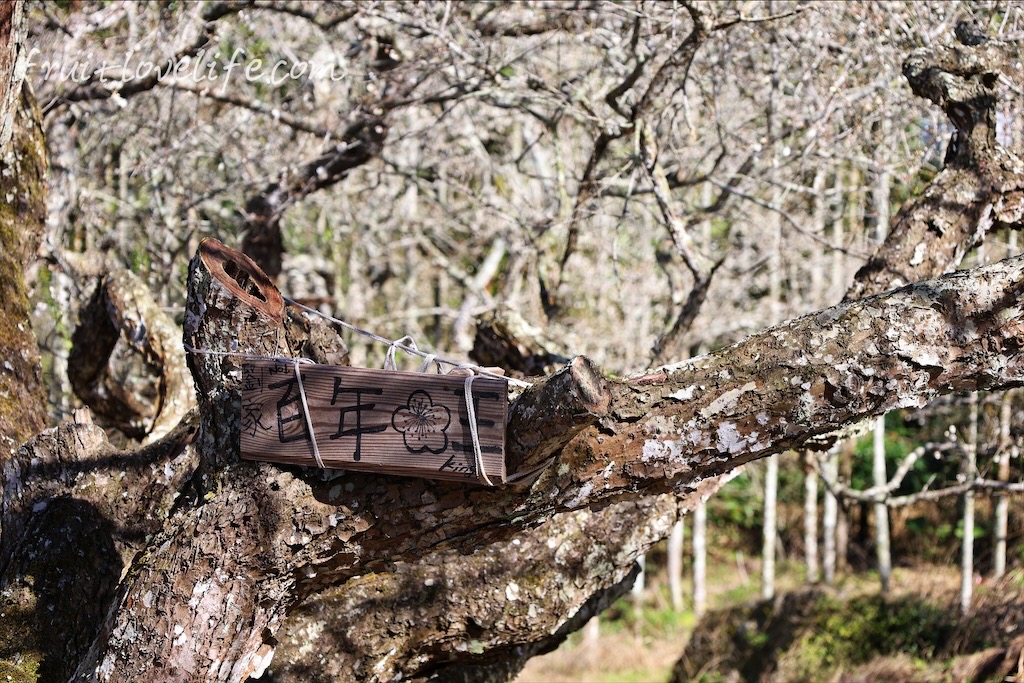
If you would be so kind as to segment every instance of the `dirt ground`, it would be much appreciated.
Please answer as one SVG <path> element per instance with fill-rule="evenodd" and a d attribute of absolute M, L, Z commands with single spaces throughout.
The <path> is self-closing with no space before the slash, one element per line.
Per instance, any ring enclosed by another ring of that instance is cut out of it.
<path fill-rule="evenodd" d="M 643 611 L 638 613 L 627 600 L 601 617 L 599 628 L 591 627 L 572 636 L 556 651 L 530 660 L 515 683 L 663 683 L 671 678 L 673 666 L 683 651 L 697 621 L 692 612 L 674 613 L 666 604 L 664 587 L 656 584 L 650 588 Z M 937 603 L 956 605 L 960 579 L 957 567 L 924 567 L 895 569 L 890 595 L 894 598 L 910 594 Z M 710 581 L 709 614 L 756 599 L 759 589 L 755 572 L 733 573 L 721 574 Z M 846 680 L 898 680 L 915 666 L 920 670 L 921 662 L 900 663 L 898 656 L 881 659 L 861 671 L 868 677 L 842 678 Z M 876 576 L 865 574 L 845 577 L 827 592 L 840 599 L 876 594 L 879 590 Z M 924 677 L 942 674 L 941 679 L 926 678 L 921 680 L 966 680 L 957 672 L 972 669 L 969 657 L 920 672 Z M 978 578 L 977 583 L 979 611 L 986 611 L 993 598 L 987 582 Z M 801 587 L 799 572 L 795 570 L 780 575 L 779 592 Z M 950 618 L 957 617 L 955 608 Z"/>
<path fill-rule="evenodd" d="M 556 651 L 531 660 L 517 679 L 516 683 L 617 683 L 629 681 L 666 681 L 686 640 L 674 638 L 659 639 L 638 637 L 632 633 L 622 631 L 617 633 L 603 634 L 597 641 L 589 642 L 578 638 L 576 642 L 568 642 Z"/>
<path fill-rule="evenodd" d="M 642 613 L 638 614 L 630 604 L 625 612 L 614 608 L 598 619 L 599 624 L 591 623 L 582 631 L 574 634 L 555 651 L 532 659 L 513 683 L 660 683 L 667 680 L 697 621 L 688 598 L 683 613 L 674 613 L 669 604 L 667 587 L 660 576 L 648 577 L 648 587 Z M 752 599 L 759 589 L 750 572 L 723 564 L 709 567 L 708 588 L 708 606 L 712 610 Z M 692 594 L 692 586 L 686 585 L 687 595 Z"/>

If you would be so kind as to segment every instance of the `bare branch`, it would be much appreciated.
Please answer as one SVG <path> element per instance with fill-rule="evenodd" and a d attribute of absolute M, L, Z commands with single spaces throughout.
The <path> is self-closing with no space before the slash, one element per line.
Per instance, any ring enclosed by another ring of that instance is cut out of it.
<path fill-rule="evenodd" d="M 207 86 L 201 86 L 190 80 L 180 79 L 160 79 L 157 85 L 194 94 L 201 98 L 208 99 L 243 108 L 270 117 L 276 121 L 296 130 L 312 134 L 321 138 L 330 139 L 334 138 L 335 132 L 294 115 L 261 101 L 245 97 L 233 92 L 226 92 L 223 88 Z"/>
<path fill-rule="evenodd" d="M 855 500 L 862 502 L 879 503 L 887 503 L 891 498 L 891 494 L 900 487 L 907 474 L 916 462 L 928 452 L 938 454 L 940 450 L 947 450 L 951 448 L 951 444 L 945 444 L 921 446 L 908 453 L 900 463 L 891 479 L 884 485 L 876 486 L 863 490 L 855 490 L 844 484 L 838 479 L 829 479 L 828 471 L 823 465 L 825 459 L 835 457 L 835 453 L 817 453 L 813 463 L 816 470 L 831 494 L 837 498 Z"/>
<path fill-rule="evenodd" d="M 160 60 L 156 60 L 157 67 L 144 77 L 133 77 L 128 80 L 110 79 L 105 68 L 94 71 L 85 82 L 73 89 L 54 98 L 43 110 L 48 112 L 59 104 L 109 99 L 116 96 L 125 98 L 152 90 L 184 59 L 195 57 L 212 42 L 218 20 L 239 12 L 252 5 L 253 0 L 236 0 L 238 1 L 212 3 L 200 6 L 198 16 L 202 23 L 191 42 Z"/>
<path fill-rule="evenodd" d="M 758 17 L 753 17 L 745 16 L 741 11 L 736 18 L 721 21 L 710 28 L 711 31 L 716 31 L 728 29 L 740 24 L 754 24 L 771 22 L 795 16 L 808 9 L 808 6 L 797 6 L 791 10 L 784 12 Z"/>
<path fill-rule="evenodd" d="M 607 153 L 611 143 L 632 132 L 638 120 L 644 117 L 656 98 L 660 96 L 670 77 L 674 77 L 681 83 L 686 83 L 695 54 L 708 37 L 707 17 L 705 12 L 692 3 L 687 3 L 686 8 L 694 23 L 692 30 L 660 65 L 636 103 L 630 109 L 625 121 L 606 128 L 598 135 L 584 171 L 569 222 L 565 248 L 559 263 L 559 283 L 562 278 L 567 262 L 575 251 L 578 238 L 579 224 L 584 206 L 599 194 L 599 187 L 596 176 L 598 166 Z M 645 60 L 642 65 L 638 64 L 623 81 L 606 96 L 606 101 L 610 99 L 614 102 L 639 79 L 640 67 L 649 64 Z"/>
<path fill-rule="evenodd" d="M 663 171 L 657 161 L 656 140 L 641 119 L 638 123 L 638 141 L 640 161 L 652 185 L 654 194 L 666 228 L 678 253 L 695 279 L 701 281 L 707 279 L 712 267 L 711 262 L 696 249 L 689 234 L 689 229 L 704 216 L 691 217 L 684 226 L 672 208 L 668 185 Z M 715 202 L 719 207 L 725 200 L 720 197 L 720 202 Z M 711 211 L 717 210 L 711 206 Z"/>
<path fill-rule="evenodd" d="M 306 20 L 325 32 L 330 32 L 339 25 L 348 21 L 359 14 L 357 5 L 328 18 L 320 18 L 318 11 L 311 11 L 298 4 L 286 4 L 273 0 L 255 0 L 251 6 L 256 9 L 299 17 Z"/>

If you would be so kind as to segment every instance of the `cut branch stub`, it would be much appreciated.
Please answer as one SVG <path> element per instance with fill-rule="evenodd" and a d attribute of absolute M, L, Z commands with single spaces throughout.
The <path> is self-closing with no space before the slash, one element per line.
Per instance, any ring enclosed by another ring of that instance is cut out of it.
<path fill-rule="evenodd" d="M 205 238 L 198 249 L 200 258 L 211 274 L 216 279 L 233 294 L 254 308 L 263 312 L 279 325 L 282 321 L 284 312 L 283 298 L 268 276 L 251 258 L 240 252 L 230 249 L 220 242 L 212 238 Z"/>
<path fill-rule="evenodd" d="M 507 444 L 507 470 L 512 473 L 527 471 L 538 466 L 554 455 L 584 428 L 593 424 L 608 413 L 611 403 L 611 393 L 606 382 L 595 365 L 587 357 L 577 356 L 562 369 L 523 393 L 510 409 L 506 440 Z"/>
<path fill-rule="evenodd" d="M 202 416 L 201 439 L 215 442 L 212 447 L 200 448 L 202 466 L 205 472 L 238 460 L 240 404 L 237 390 L 245 355 L 268 356 L 292 356 L 284 326 L 284 306 L 282 297 L 265 273 L 250 258 L 208 237 L 201 244 L 197 255 L 190 263 L 184 327 L 184 343 L 193 350 L 188 355 L 188 365 L 195 382 Z"/>
<path fill-rule="evenodd" d="M 240 410 L 239 390 L 244 362 L 253 357 L 308 357 L 322 363 L 343 363 L 347 361 L 347 351 L 341 338 L 333 329 L 286 310 L 282 296 L 265 272 L 248 257 L 212 238 L 204 239 L 190 265 L 183 341 L 193 350 L 188 355 L 188 364 L 195 382 L 202 415 L 201 440 L 208 442 L 200 451 L 204 473 L 239 460 Z"/>
<path fill-rule="evenodd" d="M 495 366 L 526 376 L 546 376 L 559 366 L 569 361 L 571 357 L 563 354 L 557 343 L 545 336 L 542 330 L 530 324 L 514 310 L 503 306 L 479 319 L 473 347 L 469 354 L 472 360 L 482 366 Z"/>

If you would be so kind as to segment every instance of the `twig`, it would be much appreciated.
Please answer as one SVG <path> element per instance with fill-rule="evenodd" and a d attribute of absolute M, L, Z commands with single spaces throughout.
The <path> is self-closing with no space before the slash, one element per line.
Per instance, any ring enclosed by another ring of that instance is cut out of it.
<path fill-rule="evenodd" d="M 269 116 L 275 120 L 294 129 L 315 135 L 326 140 L 330 140 L 336 137 L 334 132 L 328 128 L 311 123 L 296 116 L 260 101 L 244 97 L 233 93 L 219 92 L 216 88 L 207 86 L 200 86 L 188 80 L 180 79 L 160 80 L 159 85 L 173 89 L 192 93 L 200 97 L 240 107 L 261 114 Z"/>

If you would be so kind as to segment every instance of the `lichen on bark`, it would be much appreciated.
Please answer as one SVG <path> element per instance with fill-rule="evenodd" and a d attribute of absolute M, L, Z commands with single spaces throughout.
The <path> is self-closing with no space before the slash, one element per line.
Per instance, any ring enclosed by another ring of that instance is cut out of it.
<path fill-rule="evenodd" d="M 40 113 L 28 87 L 22 89 L 10 147 L 0 151 L 0 360 L 0 462 L 9 457 L 20 444 L 45 426 L 46 412 L 38 351 L 29 316 L 30 309 L 24 277 L 25 264 L 34 257 L 46 215 L 46 193 L 47 161 Z"/>
<path fill-rule="evenodd" d="M 1014 386 L 1024 381 L 1024 322 L 1016 294 L 1024 287 L 1024 257 L 834 307 L 773 328 L 724 350 L 647 375 L 608 382 L 607 391 L 586 389 L 594 372 L 579 360 L 559 377 L 526 391 L 520 402 L 534 405 L 535 420 L 565 421 L 564 442 L 552 449 L 551 435 L 527 447 L 558 456 L 530 488 L 493 489 L 351 472 L 326 482 L 314 471 L 237 460 L 237 410 L 232 393 L 241 359 L 199 353 L 190 358 L 204 416 L 198 445 L 202 476 L 193 480 L 199 495 L 173 517 L 120 586 L 102 633 L 77 671 L 78 680 L 124 681 L 145 678 L 231 680 L 264 670 L 270 663 L 290 609 L 336 586 L 387 586 L 418 571 L 391 576 L 399 563 L 419 566 L 447 553 L 467 554 L 500 544 L 558 514 L 684 493 L 747 461 L 798 446 L 841 425 L 945 393 L 977 387 Z M 185 339 L 195 348 L 265 354 L 296 353 L 289 329 L 303 322 L 283 314 L 278 323 L 226 293 L 196 259 L 193 264 Z M 565 415 L 543 401 L 545 397 L 588 397 L 599 409 Z M 447 650 L 436 666 L 472 667 L 476 655 L 468 648 Z M 417 665 L 415 652 L 395 650 L 403 675 Z M 505 585 L 505 598 L 546 585 L 549 576 L 536 585 Z M 501 629 L 516 624 L 514 612 L 492 622 Z M 589 426 L 571 429 L 574 418 Z"/>

